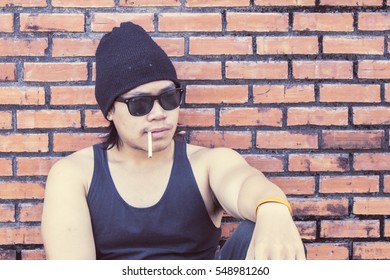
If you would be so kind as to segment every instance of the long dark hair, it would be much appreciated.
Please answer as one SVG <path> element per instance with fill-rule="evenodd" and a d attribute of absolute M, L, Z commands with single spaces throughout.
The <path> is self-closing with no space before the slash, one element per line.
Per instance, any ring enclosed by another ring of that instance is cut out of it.
<path fill-rule="evenodd" d="M 116 128 L 112 120 L 107 128 L 107 134 L 104 136 L 103 137 L 104 140 L 102 144 L 104 149 L 108 150 L 114 147 L 115 145 L 119 149 L 122 144 L 122 142 L 120 138 Z"/>

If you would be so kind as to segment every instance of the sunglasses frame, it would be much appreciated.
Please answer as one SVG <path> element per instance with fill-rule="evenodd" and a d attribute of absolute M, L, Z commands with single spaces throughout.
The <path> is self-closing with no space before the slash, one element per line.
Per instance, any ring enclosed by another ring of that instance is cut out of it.
<path fill-rule="evenodd" d="M 115 102 L 116 101 L 119 102 L 124 103 L 126 104 L 130 115 L 138 117 L 139 116 L 144 116 L 150 113 L 151 110 L 153 109 L 154 103 L 157 99 L 162 108 L 167 111 L 173 110 L 179 107 L 182 98 L 183 90 L 181 87 L 175 87 L 177 88 L 173 88 L 166 90 L 163 91 L 157 95 L 140 95 L 128 98 L 124 98 L 120 96 L 116 98 Z M 133 114 L 130 110 L 129 103 L 130 105 L 131 100 L 133 100 L 142 97 L 146 97 L 151 99 L 152 101 L 152 105 L 149 111 L 144 114 Z M 170 109 L 165 109 L 162 104 L 161 101 L 161 97 L 165 94 L 174 91 L 179 95 L 179 100 L 178 104 L 179 105 L 174 108 Z"/>

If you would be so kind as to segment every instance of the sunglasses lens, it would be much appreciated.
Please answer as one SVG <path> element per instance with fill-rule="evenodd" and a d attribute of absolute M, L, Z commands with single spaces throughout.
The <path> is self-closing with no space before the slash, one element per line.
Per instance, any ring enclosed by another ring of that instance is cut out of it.
<path fill-rule="evenodd" d="M 178 107 L 180 103 L 180 93 L 178 89 L 177 89 L 162 93 L 159 99 L 161 105 L 163 109 L 168 110 L 172 110 Z"/>
<path fill-rule="evenodd" d="M 148 114 L 151 110 L 153 106 L 154 100 L 151 98 L 146 96 L 144 97 L 136 97 L 129 100 L 128 105 L 129 111 L 131 115 L 136 116 L 142 116 Z"/>

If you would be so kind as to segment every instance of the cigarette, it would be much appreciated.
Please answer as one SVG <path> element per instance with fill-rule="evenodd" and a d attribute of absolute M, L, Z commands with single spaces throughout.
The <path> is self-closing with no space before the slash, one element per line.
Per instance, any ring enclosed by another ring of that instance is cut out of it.
<path fill-rule="evenodd" d="M 148 135 L 148 158 L 152 158 L 152 134 L 149 130 Z"/>

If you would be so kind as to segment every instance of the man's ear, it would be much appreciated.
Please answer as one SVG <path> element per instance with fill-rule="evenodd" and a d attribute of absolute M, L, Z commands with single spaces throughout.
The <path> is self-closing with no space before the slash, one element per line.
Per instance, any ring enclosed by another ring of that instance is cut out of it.
<path fill-rule="evenodd" d="M 112 118 L 112 116 L 115 110 L 114 109 L 114 105 L 113 105 L 107 114 L 107 120 L 112 121 L 113 116 Z"/>

